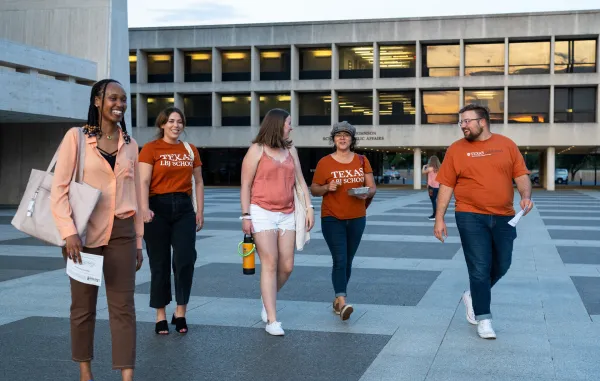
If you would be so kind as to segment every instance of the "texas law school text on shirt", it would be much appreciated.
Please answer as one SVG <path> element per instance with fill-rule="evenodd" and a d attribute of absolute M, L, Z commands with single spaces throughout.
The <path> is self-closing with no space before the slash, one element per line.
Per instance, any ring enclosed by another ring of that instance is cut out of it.
<path fill-rule="evenodd" d="M 153 166 L 152 178 L 150 186 L 150 196 L 158 194 L 173 193 L 186 193 L 191 194 L 192 189 L 191 178 L 193 174 L 193 169 L 202 165 L 197 148 L 190 143 L 190 146 L 194 154 L 193 162 L 183 143 L 174 144 L 170 144 L 160 139 L 145 144 L 139 156 L 139 161 Z"/>
<path fill-rule="evenodd" d="M 330 155 L 324 156 L 318 163 L 313 178 L 313 183 L 320 185 L 324 185 L 333 182 L 337 183 L 339 186 L 336 191 L 326 193 L 323 197 L 323 201 L 321 211 L 321 217 L 332 216 L 339 219 L 350 219 L 364 217 L 366 213 L 365 200 L 349 195 L 348 190 L 354 188 L 365 186 L 365 175 L 373 172 L 372 168 L 368 159 L 364 157 L 364 169 L 357 153 L 353 159 L 350 163 L 345 164 L 337 161 Z"/>

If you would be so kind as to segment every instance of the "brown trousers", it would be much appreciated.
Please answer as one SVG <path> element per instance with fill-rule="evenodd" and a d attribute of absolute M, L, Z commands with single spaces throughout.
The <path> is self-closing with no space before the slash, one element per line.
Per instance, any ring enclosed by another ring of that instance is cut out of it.
<path fill-rule="evenodd" d="M 112 340 L 112 351 L 113 369 L 123 369 L 134 368 L 136 352 L 136 319 L 134 297 L 136 266 L 136 236 L 133 217 L 125 219 L 119 219 L 115 218 L 110 240 L 108 245 L 96 248 L 83 248 L 83 252 L 104 256 L 103 269 L 108 306 L 110 327 Z M 96 316 L 96 306 L 99 287 L 81 283 L 70 278 L 72 303 L 70 316 L 72 357 L 75 362 L 87 362 L 93 359 L 94 336 Z"/>

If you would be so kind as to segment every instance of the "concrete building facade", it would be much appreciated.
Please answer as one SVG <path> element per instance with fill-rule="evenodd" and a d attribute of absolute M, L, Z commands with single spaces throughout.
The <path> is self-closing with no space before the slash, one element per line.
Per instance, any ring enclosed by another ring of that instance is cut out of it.
<path fill-rule="evenodd" d="M 15 205 L 19 203 L 26 186 L 32 168 L 45 170 L 66 131 L 73 126 L 81 126 L 87 119 L 91 87 L 97 80 L 109 77 L 119 80 L 129 93 L 127 2 L 120 0 L 63 0 L 59 2 L 48 0 L 10 0 L 0 2 L 0 87 L 4 90 L 0 94 L 0 205 Z M 128 116 L 129 126 L 132 119 Z"/>
<path fill-rule="evenodd" d="M 238 184 L 241 158 L 259 128 L 261 119 L 269 108 L 280 107 L 290 110 L 295 128 L 292 139 L 301 152 L 305 174 L 309 180 L 318 159 L 329 151 L 327 137 L 333 122 L 347 120 L 357 126 L 361 150 L 376 162 L 384 152 L 411 152 L 414 162 L 414 187 L 421 188 L 420 167 L 429 152 L 441 152 L 454 141 L 462 137 L 457 112 L 466 103 L 479 103 L 491 108 L 493 131 L 510 137 L 525 151 L 540 151 L 540 170 L 543 186 L 554 190 L 554 166 L 556 155 L 566 152 L 590 152 L 600 146 L 600 111 L 598 93 L 600 78 L 597 68 L 599 59 L 600 11 L 565 12 L 450 17 L 186 27 L 136 28 L 129 30 L 131 88 L 135 136 L 142 145 L 155 135 L 154 120 L 161 108 L 172 104 L 183 109 L 189 122 L 186 139 L 201 148 L 208 184 Z"/>

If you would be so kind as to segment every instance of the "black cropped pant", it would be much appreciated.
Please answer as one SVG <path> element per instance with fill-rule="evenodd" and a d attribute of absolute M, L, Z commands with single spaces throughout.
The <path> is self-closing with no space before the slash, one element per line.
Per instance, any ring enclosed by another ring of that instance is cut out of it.
<path fill-rule="evenodd" d="M 155 214 L 151 223 L 145 223 L 144 238 L 149 259 L 151 274 L 150 307 L 155 308 L 163 308 L 172 301 L 171 284 L 171 265 L 173 270 L 175 289 L 175 296 L 177 305 L 186 305 L 189 301 L 197 253 L 195 248 L 196 240 L 196 220 L 191 197 L 184 193 L 170 193 L 152 196 L 149 201 L 150 208 Z M 174 251 L 171 258 L 171 247 Z"/>

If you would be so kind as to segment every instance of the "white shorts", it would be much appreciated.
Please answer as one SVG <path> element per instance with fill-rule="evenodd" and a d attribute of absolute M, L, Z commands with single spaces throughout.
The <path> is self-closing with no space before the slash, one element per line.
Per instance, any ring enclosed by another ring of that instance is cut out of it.
<path fill-rule="evenodd" d="M 294 212 L 288 214 L 280 212 L 273 212 L 262 208 L 254 204 L 250 204 L 250 212 L 254 233 L 271 230 L 272 231 L 280 230 L 283 234 L 287 230 L 295 231 L 295 217 Z"/>

